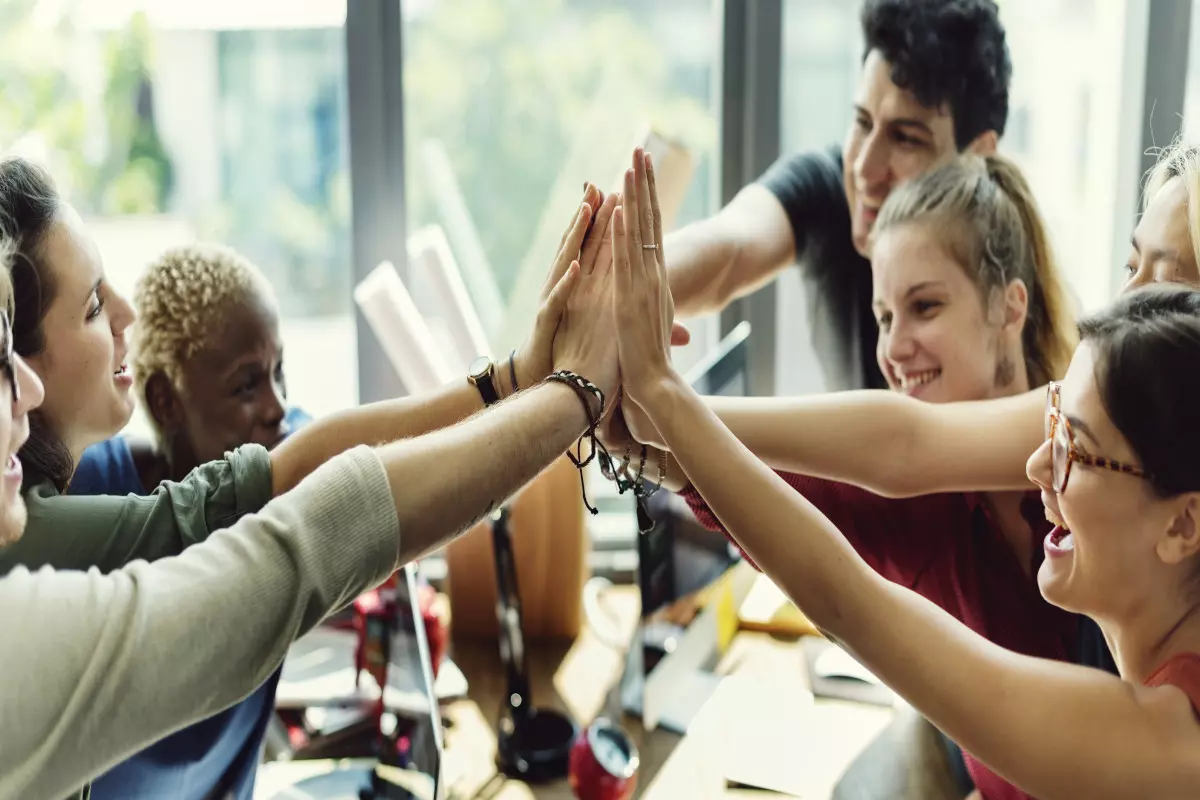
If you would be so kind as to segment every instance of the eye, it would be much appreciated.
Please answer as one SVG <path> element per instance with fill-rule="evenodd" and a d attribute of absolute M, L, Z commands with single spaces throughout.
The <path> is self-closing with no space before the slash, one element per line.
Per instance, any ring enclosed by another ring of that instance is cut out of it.
<path fill-rule="evenodd" d="M 1138 264 L 1132 259 L 1124 265 L 1125 278 L 1127 282 L 1133 279 L 1136 275 L 1138 271 Z"/>
<path fill-rule="evenodd" d="M 871 128 L 871 122 L 869 118 L 860 113 L 855 118 L 855 125 L 860 132 L 869 132 Z"/>
<path fill-rule="evenodd" d="M 893 317 L 892 313 L 888 310 L 877 315 L 877 325 L 879 329 L 885 331 L 890 329 Z"/>
<path fill-rule="evenodd" d="M 915 312 L 921 316 L 927 316 L 943 305 L 940 301 L 922 300 L 914 301 L 913 307 Z"/>
<path fill-rule="evenodd" d="M 88 307 L 86 313 L 86 320 L 90 321 L 98 317 L 104 308 L 105 302 L 102 294 L 99 289 L 94 291 L 89 299 Z"/>
<path fill-rule="evenodd" d="M 254 394 L 261 382 L 261 376 L 257 374 L 250 376 L 236 386 L 233 392 L 234 396 L 245 398 Z"/>

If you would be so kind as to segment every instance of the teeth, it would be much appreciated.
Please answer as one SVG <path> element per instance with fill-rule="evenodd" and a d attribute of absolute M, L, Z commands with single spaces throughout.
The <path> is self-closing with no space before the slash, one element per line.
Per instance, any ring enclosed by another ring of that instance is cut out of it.
<path fill-rule="evenodd" d="M 940 375 L 940 369 L 936 369 L 923 372 L 901 375 L 899 377 L 901 387 L 906 390 L 929 383 Z"/>

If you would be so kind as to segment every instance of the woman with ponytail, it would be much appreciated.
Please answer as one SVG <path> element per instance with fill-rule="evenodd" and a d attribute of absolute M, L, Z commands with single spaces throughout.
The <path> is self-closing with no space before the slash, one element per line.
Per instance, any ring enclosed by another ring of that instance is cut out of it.
<path fill-rule="evenodd" d="M 1017 168 L 1004 158 L 964 155 L 893 190 L 882 208 L 873 233 L 873 305 L 879 331 L 876 359 L 892 391 L 931 403 L 998 398 L 1026 393 L 1065 373 L 1078 340 L 1070 301 L 1029 186 Z M 1116 670 L 1110 659 L 1095 660 L 1080 644 L 1095 639 L 1080 633 L 1086 619 L 1050 605 L 1039 594 L 1036 578 L 1043 556 L 1042 541 L 1051 529 L 1035 491 L 953 493 L 903 499 L 886 498 L 857 487 L 792 472 L 779 472 L 785 481 L 836 524 L 864 560 L 883 576 L 930 599 L 978 633 L 1017 653 L 1065 661 L 1084 661 Z M 724 528 L 691 485 L 680 487 L 681 470 L 672 462 L 668 466 L 668 485 L 674 483 L 702 523 L 714 529 Z M 988 797 L 1023 797 L 969 756 L 966 765 L 976 786 L 989 787 Z M 760 407 L 758 425 L 790 426 L 787 414 Z M 872 452 L 864 445 L 857 458 L 869 460 Z M 942 793 L 923 786 L 921 796 Z"/>

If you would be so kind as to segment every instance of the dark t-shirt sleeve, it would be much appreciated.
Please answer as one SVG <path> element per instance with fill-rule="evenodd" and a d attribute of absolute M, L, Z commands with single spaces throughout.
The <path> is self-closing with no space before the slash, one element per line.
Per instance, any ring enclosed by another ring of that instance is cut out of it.
<path fill-rule="evenodd" d="M 776 471 L 779 476 L 826 516 L 871 567 L 889 580 L 910 587 L 914 586 L 929 563 L 932 549 L 937 546 L 935 540 L 945 529 L 944 496 L 936 495 L 903 499 L 885 498 L 854 486 L 792 473 Z M 728 533 L 699 493 L 690 484 L 679 492 L 688 504 L 700 523 L 711 530 Z M 802 542 L 798 540 L 798 555 L 802 555 Z"/>
<path fill-rule="evenodd" d="M 808 271 L 844 268 L 844 261 L 852 247 L 852 236 L 849 210 L 844 192 L 841 155 L 836 147 L 823 150 L 803 152 L 781 157 L 764 174 L 759 182 L 779 200 L 789 220 L 793 234 L 797 261 Z"/>

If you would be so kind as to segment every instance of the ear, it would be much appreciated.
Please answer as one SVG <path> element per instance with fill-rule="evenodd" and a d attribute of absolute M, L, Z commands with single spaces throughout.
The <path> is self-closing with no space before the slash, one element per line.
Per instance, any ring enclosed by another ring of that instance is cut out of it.
<path fill-rule="evenodd" d="M 997 151 L 999 135 L 993 130 L 988 130 L 978 135 L 965 149 L 965 151 L 981 156 L 988 156 L 995 155 Z"/>
<path fill-rule="evenodd" d="M 1181 563 L 1200 552 L 1200 493 L 1187 493 L 1180 498 L 1181 503 L 1164 536 L 1160 538 L 1156 546 L 1156 553 L 1165 564 L 1173 565 Z"/>
<path fill-rule="evenodd" d="M 177 392 L 171 381 L 163 372 L 159 371 L 151 375 L 146 382 L 145 393 L 146 411 L 164 433 L 171 433 L 183 426 L 183 409 Z"/>
<path fill-rule="evenodd" d="M 1000 323 L 1003 330 L 1012 331 L 1018 334 L 1024 329 L 1028 312 L 1028 290 L 1022 279 L 1013 279 L 1005 288 L 1003 293 Z M 993 314 L 996 310 L 993 305 Z"/>

